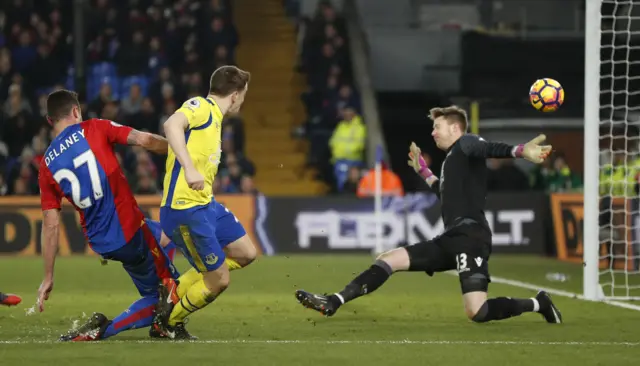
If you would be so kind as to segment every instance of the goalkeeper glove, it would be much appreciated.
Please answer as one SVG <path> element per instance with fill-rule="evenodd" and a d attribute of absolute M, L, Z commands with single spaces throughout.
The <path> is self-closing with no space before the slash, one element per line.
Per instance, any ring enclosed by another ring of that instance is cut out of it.
<path fill-rule="evenodd" d="M 552 145 L 539 145 L 545 141 L 546 137 L 543 133 L 525 144 L 522 144 L 515 146 L 512 152 L 512 155 L 517 158 L 523 158 L 534 163 L 539 164 L 541 163 L 548 157 L 552 150 Z"/>
<path fill-rule="evenodd" d="M 425 160 L 421 154 L 420 149 L 413 141 L 410 146 L 410 151 L 408 155 L 410 159 L 408 162 L 408 165 L 413 168 L 415 172 L 421 176 L 425 180 L 435 176 L 432 172 L 428 167 Z"/>

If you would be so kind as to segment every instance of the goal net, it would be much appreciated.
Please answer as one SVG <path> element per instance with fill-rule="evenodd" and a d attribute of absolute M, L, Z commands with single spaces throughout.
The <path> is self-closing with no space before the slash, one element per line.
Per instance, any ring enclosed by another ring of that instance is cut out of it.
<path fill-rule="evenodd" d="M 593 300 L 640 300 L 640 193 L 638 189 L 640 176 L 640 3 L 629 0 L 586 0 L 585 33 L 585 177 L 583 240 L 584 244 L 584 296 Z"/>

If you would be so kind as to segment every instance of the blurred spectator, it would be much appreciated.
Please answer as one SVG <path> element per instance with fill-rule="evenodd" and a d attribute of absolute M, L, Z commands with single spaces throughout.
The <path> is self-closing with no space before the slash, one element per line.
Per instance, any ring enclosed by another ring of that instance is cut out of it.
<path fill-rule="evenodd" d="M 548 192 L 574 191 L 582 188 L 582 183 L 578 175 L 572 172 L 565 159 L 563 154 L 557 154 L 550 159 L 546 159 L 541 165 L 534 166 L 530 175 L 531 187 L 536 190 L 542 190 Z M 625 179 L 621 177 L 623 181 Z"/>
<path fill-rule="evenodd" d="M 254 185 L 254 183 L 252 177 L 247 175 L 244 175 L 241 180 L 241 185 L 240 189 L 241 193 L 248 194 L 257 194 L 258 192 Z"/>
<path fill-rule="evenodd" d="M 133 115 L 128 118 L 130 125 L 135 128 L 141 130 L 145 130 L 154 133 L 159 133 L 159 115 L 156 113 L 155 108 L 150 98 L 146 98 L 142 100 L 140 111 Z"/>
<path fill-rule="evenodd" d="M 4 176 L 0 171 L 0 196 L 6 196 L 8 193 L 8 188 L 6 182 L 4 178 Z"/>
<path fill-rule="evenodd" d="M 136 194 L 154 194 L 158 193 L 155 182 L 150 176 L 145 174 L 137 177 L 137 185 L 135 191 Z"/>
<path fill-rule="evenodd" d="M 360 113 L 360 98 L 351 81 L 351 63 L 349 58 L 347 33 L 344 20 L 333 7 L 330 1 L 319 1 L 316 13 L 312 19 L 304 17 L 297 19 L 303 34 L 298 61 L 300 71 L 306 74 L 308 89 L 301 95 L 306 111 L 307 119 L 293 131 L 294 137 L 310 139 L 307 166 L 316 167 L 320 173 L 318 177 L 333 186 L 334 191 L 341 189 L 341 183 L 334 184 L 336 176 L 334 166 L 328 164 L 332 154 L 329 144 L 334 129 L 342 117 L 340 111 L 348 106 L 354 109 L 356 113 Z M 284 3 L 287 14 L 294 16 L 298 15 L 300 4 L 294 0 L 289 0 Z M 346 179 L 347 169 L 340 174 Z"/>
<path fill-rule="evenodd" d="M 123 114 L 125 119 L 131 116 L 140 112 L 142 108 L 143 99 L 140 84 L 134 83 L 130 88 L 128 96 L 122 98 L 121 103 L 121 110 Z"/>
<path fill-rule="evenodd" d="M 356 195 L 361 177 L 361 170 L 357 167 L 351 167 L 348 172 L 347 180 L 345 182 L 342 187 L 341 193 L 349 195 Z"/>
<path fill-rule="evenodd" d="M 115 100 L 113 95 L 113 91 L 111 85 L 107 80 L 103 80 L 100 89 L 98 97 L 89 104 L 89 108 L 88 113 L 90 118 L 95 118 L 101 115 L 103 109 L 106 104 Z"/>
<path fill-rule="evenodd" d="M 127 76 L 144 74 L 147 69 L 149 57 L 148 43 L 146 45 L 144 35 L 141 31 L 137 31 L 130 37 L 132 38 L 117 50 L 115 57 L 119 76 Z"/>
<path fill-rule="evenodd" d="M 387 164 L 383 162 L 381 165 L 381 194 L 384 196 L 404 196 L 404 189 L 401 180 L 394 172 L 389 169 Z M 375 195 L 375 168 L 371 168 L 362 178 L 359 183 L 357 190 L 358 197 L 370 197 Z"/>
<path fill-rule="evenodd" d="M 241 154 L 244 154 L 244 141 L 245 139 L 244 128 L 242 120 L 238 114 L 234 114 L 230 115 L 227 115 L 223 121 L 223 139 L 232 139 L 235 150 Z"/>
<path fill-rule="evenodd" d="M 343 119 L 338 125 L 334 131 L 329 142 L 331 149 L 332 157 L 332 161 L 334 165 L 334 172 L 337 184 L 338 191 L 340 191 L 347 178 L 347 172 L 352 167 L 361 167 L 363 164 L 363 154 L 366 142 L 366 128 L 360 116 L 356 114 L 354 108 L 348 107 L 342 110 Z"/>
<path fill-rule="evenodd" d="M 529 182 L 525 173 L 515 165 L 513 159 L 487 159 L 487 164 L 489 168 L 487 176 L 487 189 L 490 191 L 521 191 L 529 189 Z"/>

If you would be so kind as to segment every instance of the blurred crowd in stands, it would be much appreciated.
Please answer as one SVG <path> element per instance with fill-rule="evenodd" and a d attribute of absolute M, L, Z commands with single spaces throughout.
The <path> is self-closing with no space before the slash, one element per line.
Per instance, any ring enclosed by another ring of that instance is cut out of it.
<path fill-rule="evenodd" d="M 189 97 L 207 95 L 210 74 L 218 66 L 235 63 L 235 52 L 239 37 L 232 21 L 231 0 L 91 0 L 84 13 L 85 61 L 86 85 L 78 88 L 74 75 L 73 0 L 8 0 L 0 2 L 0 172 L 0 195 L 35 195 L 39 193 L 37 181 L 38 165 L 50 141 L 50 130 L 45 119 L 47 93 L 60 88 L 82 91 L 80 95 L 84 118 L 104 118 L 150 132 L 163 134 L 162 123 Z M 253 192 L 254 165 L 244 154 L 243 120 L 237 115 L 228 117 L 223 124 L 223 158 L 214 193 Z M 117 153 L 135 192 L 141 194 L 155 194 L 161 191 L 165 157 L 152 155 L 141 149 L 122 147 Z"/>
<path fill-rule="evenodd" d="M 361 116 L 361 107 L 359 94 L 354 85 L 352 74 L 347 31 L 344 19 L 330 1 L 323 0 L 318 2 L 316 13 L 310 18 L 299 15 L 299 0 L 284 0 L 288 15 L 296 20 L 298 29 L 302 36 L 299 46 L 299 64 L 298 71 L 306 76 L 308 89 L 301 95 L 306 111 L 307 117 L 302 126 L 294 131 L 294 137 L 308 139 L 310 147 L 307 162 L 308 166 L 315 167 L 319 173 L 318 178 L 323 180 L 331 186 L 333 192 L 341 192 L 352 168 L 364 168 L 364 154 L 366 143 L 366 128 Z"/>

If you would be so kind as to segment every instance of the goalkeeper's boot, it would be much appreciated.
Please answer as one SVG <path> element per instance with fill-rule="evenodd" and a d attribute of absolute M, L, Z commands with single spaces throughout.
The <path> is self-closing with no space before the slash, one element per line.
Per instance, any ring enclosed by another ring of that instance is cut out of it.
<path fill-rule="evenodd" d="M 307 308 L 315 310 L 326 316 L 331 316 L 335 314 L 339 307 L 341 303 L 338 299 L 334 299 L 336 296 L 320 295 L 307 292 L 303 290 L 298 290 L 295 292 L 295 296 L 299 303 L 300 303 Z"/>
<path fill-rule="evenodd" d="M 548 323 L 562 323 L 562 316 L 560 312 L 557 307 L 553 303 L 551 297 L 548 293 L 544 291 L 540 291 L 535 297 L 539 304 L 539 312 L 544 318 Z"/>
<path fill-rule="evenodd" d="M 106 316 L 100 313 L 94 313 L 86 323 L 76 329 L 71 329 L 65 334 L 61 336 L 59 340 L 62 341 L 83 342 L 100 340 L 110 323 Z"/>
<path fill-rule="evenodd" d="M 13 294 L 8 294 L 0 293 L 0 305 L 11 306 L 15 306 L 21 303 L 22 300 L 20 296 Z"/>

